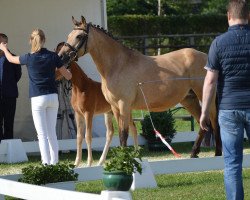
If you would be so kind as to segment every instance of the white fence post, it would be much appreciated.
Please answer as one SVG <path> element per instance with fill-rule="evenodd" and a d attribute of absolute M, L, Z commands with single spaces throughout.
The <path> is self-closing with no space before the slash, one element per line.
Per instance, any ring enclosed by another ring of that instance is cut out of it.
<path fill-rule="evenodd" d="M 8 140 L 2 140 L 1 145 L 7 145 L 7 149 L 6 155 L 5 155 L 3 160 L 1 160 L 1 162 L 8 163 L 16 163 L 28 161 L 28 157 L 27 156 L 24 148 L 21 139 L 10 139 Z"/>

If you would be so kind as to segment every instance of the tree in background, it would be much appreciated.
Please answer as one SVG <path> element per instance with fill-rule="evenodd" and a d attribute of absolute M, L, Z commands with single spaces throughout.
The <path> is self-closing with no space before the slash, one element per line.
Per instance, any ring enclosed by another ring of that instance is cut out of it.
<path fill-rule="evenodd" d="M 161 15 L 174 15 L 197 14 L 203 14 L 214 13 L 218 14 L 220 13 L 225 14 L 226 10 L 227 0 L 161 0 Z M 108 16 L 115 15 L 137 14 L 138 15 L 158 15 L 158 0 L 107 0 L 107 12 Z"/>
<path fill-rule="evenodd" d="M 228 1 L 229 0 L 211 0 L 205 1 L 203 0 L 202 3 L 203 4 L 202 9 L 202 13 L 206 14 L 208 13 L 212 13 L 219 14 L 217 13 L 225 14 L 227 10 L 226 5 L 227 7 Z"/>

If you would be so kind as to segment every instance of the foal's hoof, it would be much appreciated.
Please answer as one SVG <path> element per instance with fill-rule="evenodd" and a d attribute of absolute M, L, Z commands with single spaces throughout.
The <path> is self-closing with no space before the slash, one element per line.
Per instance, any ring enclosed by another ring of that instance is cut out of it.
<path fill-rule="evenodd" d="M 79 167 L 80 163 L 81 162 L 75 162 L 74 164 L 75 168 L 78 167 Z"/>

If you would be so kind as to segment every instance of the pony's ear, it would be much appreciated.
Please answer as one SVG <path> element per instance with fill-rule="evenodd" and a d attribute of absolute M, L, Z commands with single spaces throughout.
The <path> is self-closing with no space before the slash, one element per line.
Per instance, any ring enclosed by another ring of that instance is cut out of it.
<path fill-rule="evenodd" d="M 77 26 L 79 23 L 75 20 L 73 16 L 72 17 L 72 21 L 75 26 Z"/>
<path fill-rule="evenodd" d="M 81 22 L 84 27 L 86 24 L 86 20 L 82 15 L 81 18 Z"/>

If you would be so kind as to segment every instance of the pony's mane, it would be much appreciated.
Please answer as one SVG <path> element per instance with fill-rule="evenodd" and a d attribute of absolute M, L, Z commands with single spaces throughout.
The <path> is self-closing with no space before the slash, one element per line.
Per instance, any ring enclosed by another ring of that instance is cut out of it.
<path fill-rule="evenodd" d="M 114 35 L 99 25 L 96 25 L 91 23 L 89 24 L 96 28 L 100 30 L 107 35 L 113 39 L 117 41 L 120 41 L 118 39 L 113 36 Z"/>
<path fill-rule="evenodd" d="M 131 49 L 130 47 L 126 46 L 122 43 L 122 41 L 117 38 L 113 36 L 114 35 L 99 25 L 94 25 L 96 24 L 89 23 L 90 25 L 96 28 L 101 31 L 105 34 L 113 39 L 119 43 L 124 47 L 133 51 L 135 50 L 138 51 L 135 49 Z"/>

